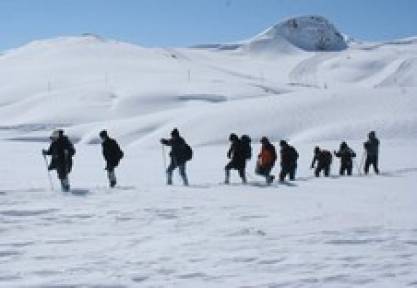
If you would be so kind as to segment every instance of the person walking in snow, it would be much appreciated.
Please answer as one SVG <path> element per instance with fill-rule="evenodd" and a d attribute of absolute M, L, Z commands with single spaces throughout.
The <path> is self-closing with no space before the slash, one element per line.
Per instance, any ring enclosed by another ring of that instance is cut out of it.
<path fill-rule="evenodd" d="M 348 146 L 346 142 L 342 142 L 340 146 L 339 151 L 334 151 L 335 156 L 341 159 L 341 163 L 340 168 L 339 175 L 343 176 L 346 172 L 348 176 L 352 175 L 353 162 L 353 158 L 357 157 L 356 156 L 356 153 Z"/>
<path fill-rule="evenodd" d="M 293 181 L 295 180 L 295 176 L 297 167 L 297 162 L 299 155 L 296 149 L 285 141 L 281 139 L 280 143 L 281 151 L 280 149 L 281 163 L 281 170 L 279 176 L 279 178 L 280 182 L 284 182 L 286 177 L 289 176 L 290 180 Z"/>
<path fill-rule="evenodd" d="M 171 133 L 171 139 L 160 139 L 161 144 L 171 147 L 170 155 L 171 161 L 169 166 L 166 171 L 167 175 L 167 184 L 172 186 L 172 176 L 174 169 L 178 168 L 184 184 L 186 186 L 190 185 L 189 184 L 186 172 L 186 162 L 192 159 L 192 152 L 191 148 L 181 136 L 177 128 L 174 128 Z"/>
<path fill-rule="evenodd" d="M 270 143 L 269 139 L 266 137 L 262 137 L 260 141 L 262 146 L 261 145 L 261 150 L 258 156 L 258 161 L 257 161 L 255 173 L 259 175 L 263 176 L 266 178 L 266 182 L 267 184 L 271 184 L 274 180 L 274 176 L 270 175 L 271 171 L 274 166 L 277 159 L 276 149 L 275 149 L 274 145 Z"/>
<path fill-rule="evenodd" d="M 115 172 L 115 168 L 119 165 L 120 160 L 124 157 L 124 154 L 116 140 L 110 138 L 106 130 L 102 130 L 99 135 L 101 141 L 102 149 L 102 153 L 106 163 L 105 171 L 106 169 L 109 182 L 109 186 L 112 188 L 116 186 L 117 180 Z"/>
<path fill-rule="evenodd" d="M 61 184 L 62 191 L 67 192 L 70 190 L 70 184 L 68 176 L 72 169 L 72 165 L 73 163 L 72 158 L 75 154 L 76 150 L 75 150 L 74 146 L 66 135 L 64 135 L 64 130 L 55 130 L 50 137 L 51 143 L 47 150 L 42 150 L 42 154 L 51 156 L 51 160 L 47 170 L 56 170 L 59 179 Z"/>
<path fill-rule="evenodd" d="M 369 169 L 372 164 L 374 170 L 376 174 L 379 174 L 378 160 L 379 152 L 379 145 L 380 143 L 376 136 L 376 135 L 375 131 L 371 131 L 368 135 L 368 141 L 364 142 L 364 146 L 366 154 L 366 159 L 364 169 L 364 171 L 366 175 L 369 173 Z"/>
<path fill-rule="evenodd" d="M 245 184 L 247 183 L 246 174 L 246 168 L 247 152 L 242 142 L 236 134 L 232 133 L 229 137 L 229 140 L 231 144 L 229 149 L 227 153 L 227 156 L 230 160 L 225 167 L 225 184 L 230 184 L 230 172 L 232 169 L 237 170 L 242 180 L 242 183 Z"/>
<path fill-rule="evenodd" d="M 314 155 L 311 166 L 311 169 L 315 168 L 315 169 L 314 173 L 316 177 L 319 177 L 321 172 L 323 171 L 325 177 L 329 177 L 332 160 L 332 155 L 330 151 L 321 149 L 317 146 L 314 150 Z M 317 166 L 314 165 L 317 163 Z"/>

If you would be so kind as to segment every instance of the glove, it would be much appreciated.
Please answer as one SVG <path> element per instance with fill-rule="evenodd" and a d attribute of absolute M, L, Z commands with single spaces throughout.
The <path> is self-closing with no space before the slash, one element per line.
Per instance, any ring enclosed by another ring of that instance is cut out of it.
<path fill-rule="evenodd" d="M 48 156 L 48 151 L 44 149 L 42 151 L 42 155 L 46 156 L 47 154 Z"/>

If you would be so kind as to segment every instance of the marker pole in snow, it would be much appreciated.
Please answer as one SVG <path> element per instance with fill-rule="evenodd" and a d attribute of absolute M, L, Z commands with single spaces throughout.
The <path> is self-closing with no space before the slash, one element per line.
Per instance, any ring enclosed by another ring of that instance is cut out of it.
<path fill-rule="evenodd" d="M 52 178 L 50 174 L 50 172 L 48 168 L 48 162 L 46 156 L 47 155 L 43 155 L 44 160 L 48 175 L 48 178 L 50 186 L 51 191 L 54 191 L 54 188 Z"/>

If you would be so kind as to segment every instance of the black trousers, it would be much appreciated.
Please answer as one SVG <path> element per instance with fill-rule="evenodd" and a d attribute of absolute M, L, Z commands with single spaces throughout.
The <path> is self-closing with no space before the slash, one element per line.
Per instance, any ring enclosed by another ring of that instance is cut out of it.
<path fill-rule="evenodd" d="M 365 174 L 368 174 L 370 166 L 373 166 L 373 168 L 376 174 L 379 174 L 378 161 L 378 157 L 377 155 L 369 156 L 369 154 L 366 158 L 364 169 Z"/>
<path fill-rule="evenodd" d="M 315 176 L 318 177 L 319 177 L 321 172 L 324 171 L 324 175 L 327 177 L 329 176 L 330 172 L 330 164 L 326 164 L 320 165 L 320 164 L 316 167 L 315 172 Z"/>
<path fill-rule="evenodd" d="M 246 168 L 244 163 L 237 163 L 237 162 L 232 160 L 225 166 L 226 176 L 227 180 L 226 178 L 227 181 L 230 175 L 230 170 L 237 170 L 241 179 L 244 181 L 246 181 Z"/>
<path fill-rule="evenodd" d="M 341 165 L 339 173 L 342 176 L 344 176 L 346 173 L 349 177 L 350 176 L 352 175 L 353 163 L 351 162 L 347 162 L 349 163 L 341 163 Z"/>
<path fill-rule="evenodd" d="M 295 176 L 297 167 L 297 165 L 281 165 L 281 170 L 279 175 L 280 181 L 284 181 L 288 175 L 291 181 L 295 180 Z"/>

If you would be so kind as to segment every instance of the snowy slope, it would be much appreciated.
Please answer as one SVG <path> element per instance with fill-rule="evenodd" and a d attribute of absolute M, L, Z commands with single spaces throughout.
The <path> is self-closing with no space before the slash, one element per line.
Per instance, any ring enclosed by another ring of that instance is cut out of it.
<path fill-rule="evenodd" d="M 0 287 L 106 287 L 412 287 L 416 286 L 417 236 L 415 178 L 417 157 L 415 152 L 417 132 L 417 41 L 413 38 L 380 43 L 349 41 L 326 18 L 307 16 L 285 20 L 249 40 L 225 45 L 200 45 L 196 48 L 147 48 L 90 35 L 39 40 L 0 55 L 0 149 L 3 153 L 0 171 Z M 228 140 L 229 132 L 252 135 L 255 155 L 259 149 L 258 138 L 268 136 L 276 143 L 281 139 L 289 139 L 300 152 L 297 181 L 293 184 L 265 187 L 262 178 L 254 176 L 255 159 L 248 163 L 249 186 L 242 186 L 234 173 L 230 187 L 222 185 Z M 71 177 L 73 192 L 66 194 L 50 191 L 44 161 L 40 154 L 52 129 L 62 126 L 76 143 L 77 152 Z M 191 187 L 185 189 L 177 184 L 166 188 L 163 161 L 159 139 L 167 135 L 176 125 L 194 148 L 194 158 L 188 165 Z M 315 179 L 310 168 L 313 146 L 318 145 L 330 150 L 336 150 L 342 140 L 347 141 L 357 153 L 354 178 L 336 177 L 339 164 L 335 161 L 330 179 Z M 112 191 L 106 188 L 106 177 L 97 134 L 104 127 L 120 141 L 126 156 L 117 170 L 120 186 Z M 381 140 L 381 176 L 360 177 L 356 169 L 361 162 L 362 144 L 369 130 L 376 130 Z"/>
<path fill-rule="evenodd" d="M 136 142 L 148 138 L 147 130 L 157 137 L 167 132 L 172 125 L 187 127 L 189 136 L 198 144 L 216 143 L 223 140 L 231 130 L 247 127 L 246 122 L 251 123 L 250 133 L 259 136 L 266 134 L 286 138 L 302 138 L 321 129 L 327 138 L 340 139 L 340 133 L 346 126 L 361 127 L 358 137 L 371 127 L 386 132 L 386 136 L 405 137 L 414 136 L 416 124 L 414 115 L 416 103 L 413 93 L 417 84 L 415 79 L 417 46 L 415 41 L 400 41 L 378 45 L 362 43 L 339 52 L 308 52 L 293 48 L 291 53 L 279 53 L 273 49 L 265 53 L 243 49 L 227 51 L 212 49 L 148 49 L 125 43 L 103 39 L 96 36 L 88 35 L 80 37 L 64 37 L 56 39 L 37 41 L 6 53 L 0 57 L 0 118 L 3 128 L 17 127 L 25 133 L 18 137 L 45 138 L 52 126 L 71 127 L 74 138 L 92 142 L 91 136 L 103 127 L 120 127 L 119 134 L 129 142 Z M 196 117 L 208 127 L 214 117 L 224 128 L 215 135 L 192 128 Z M 270 47 L 289 45 L 289 41 L 278 37 L 272 31 L 280 31 L 289 25 L 287 21 L 270 29 L 262 35 L 274 35 L 275 44 L 265 44 Z M 31 127 L 48 128 L 43 131 L 26 133 Z M 336 33 L 326 21 L 318 18 L 321 25 L 329 25 L 329 33 Z M 299 30 L 310 23 L 301 18 Z M 307 114 L 305 118 L 296 117 L 300 111 Z M 386 107 L 375 107 L 376 100 Z M 338 105 L 339 98 L 347 105 Z M 250 113 L 252 108 L 258 109 L 257 113 Z M 314 105 L 316 110 L 308 109 L 309 105 Z M 294 33 L 293 38 L 305 35 Z M 380 115 L 387 114 L 383 122 Z M 277 121 L 267 120 L 277 116 Z M 365 113 L 374 109 L 376 113 Z M 331 122 L 334 128 L 328 127 Z"/>

